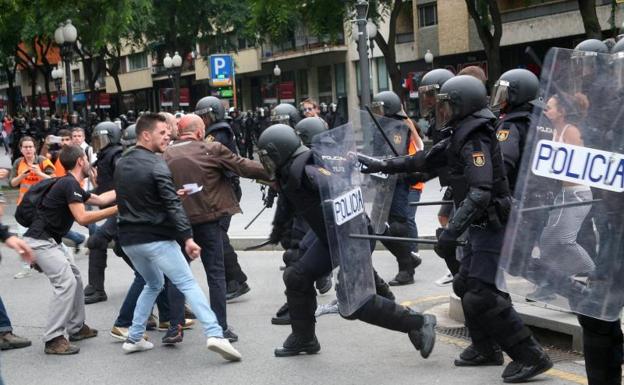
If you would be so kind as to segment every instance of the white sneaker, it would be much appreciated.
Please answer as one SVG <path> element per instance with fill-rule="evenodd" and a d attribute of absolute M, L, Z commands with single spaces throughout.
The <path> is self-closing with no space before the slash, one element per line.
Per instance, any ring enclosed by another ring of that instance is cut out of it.
<path fill-rule="evenodd" d="M 330 302 L 331 303 L 318 305 L 314 315 L 317 317 L 327 314 L 334 314 L 339 313 L 338 305 L 338 301 L 339 300 L 335 299 Z"/>
<path fill-rule="evenodd" d="M 154 346 L 152 343 L 142 338 L 141 340 L 135 343 L 131 342 L 130 340 L 126 340 L 122 346 L 122 350 L 126 353 L 129 353 L 149 350 L 153 348 Z"/>
<path fill-rule="evenodd" d="M 449 271 L 447 274 L 435 281 L 435 284 L 442 287 L 445 286 L 452 284 L 453 280 L 453 276 Z"/>
<path fill-rule="evenodd" d="M 242 358 L 241 354 L 230 344 L 229 340 L 225 338 L 213 337 L 209 337 L 206 343 L 208 349 L 219 354 L 225 359 L 229 361 L 240 361 Z"/>
<path fill-rule="evenodd" d="M 29 268 L 22 268 L 22 269 L 12 277 L 15 279 L 20 279 L 24 278 L 29 277 L 32 275 L 31 269 Z"/>

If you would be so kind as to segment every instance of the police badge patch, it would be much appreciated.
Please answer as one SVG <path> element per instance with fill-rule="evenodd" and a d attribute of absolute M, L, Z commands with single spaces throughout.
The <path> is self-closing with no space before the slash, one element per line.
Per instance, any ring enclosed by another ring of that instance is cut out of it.
<path fill-rule="evenodd" d="M 394 143 L 398 145 L 402 143 L 402 135 L 398 134 L 394 134 L 393 138 L 394 142 Z"/>
<path fill-rule="evenodd" d="M 507 140 L 509 136 L 509 130 L 499 130 L 496 135 L 497 139 L 499 142 L 503 142 Z"/>
<path fill-rule="evenodd" d="M 485 157 L 483 152 L 473 152 L 472 156 L 474 165 L 478 167 L 481 167 L 485 165 Z"/>
<path fill-rule="evenodd" d="M 318 170 L 320 173 L 326 176 L 332 175 L 331 174 L 331 172 L 324 168 L 320 167 L 319 166 Z"/>
<path fill-rule="evenodd" d="M 210 142 L 214 142 L 215 141 L 215 137 L 212 135 L 208 135 L 205 140 L 210 143 Z"/>

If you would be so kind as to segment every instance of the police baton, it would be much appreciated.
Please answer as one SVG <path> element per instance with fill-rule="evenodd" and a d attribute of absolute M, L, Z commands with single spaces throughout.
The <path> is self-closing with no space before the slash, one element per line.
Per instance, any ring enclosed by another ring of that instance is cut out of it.
<path fill-rule="evenodd" d="M 268 240 L 260 244 L 247 247 L 242 250 L 246 251 L 251 251 L 256 250 L 268 245 L 272 244 L 271 240 Z"/>
<path fill-rule="evenodd" d="M 426 206 L 445 205 L 453 205 L 455 201 L 449 200 L 443 200 L 441 201 L 419 202 L 409 202 L 410 207 L 411 206 Z"/>
<path fill-rule="evenodd" d="M 266 209 L 268 207 L 265 205 L 255 217 L 244 227 L 245 230 L 249 228 L 257 219 Z"/>
<path fill-rule="evenodd" d="M 377 129 L 379 130 L 387 144 L 388 144 L 390 148 L 396 157 L 400 156 L 399 155 L 399 154 L 392 143 L 389 139 L 372 111 L 369 106 L 365 106 L 366 111 L 367 111 L 374 123 Z"/>
<path fill-rule="evenodd" d="M 554 210 L 560 208 L 574 207 L 579 206 L 591 205 L 595 203 L 598 203 L 602 201 L 602 199 L 597 199 L 593 200 L 578 202 L 574 202 L 562 204 L 542 206 L 533 207 L 520 209 L 519 212 L 524 213 L 538 211 L 549 210 L 547 211 Z"/>
<path fill-rule="evenodd" d="M 379 235 L 361 234 L 349 234 L 350 238 L 359 239 L 374 240 L 385 241 L 404 242 L 411 243 L 426 244 L 435 245 L 439 242 L 436 240 L 419 238 L 397 237 Z M 464 240 L 456 240 L 456 246 L 465 246 L 468 242 Z"/>

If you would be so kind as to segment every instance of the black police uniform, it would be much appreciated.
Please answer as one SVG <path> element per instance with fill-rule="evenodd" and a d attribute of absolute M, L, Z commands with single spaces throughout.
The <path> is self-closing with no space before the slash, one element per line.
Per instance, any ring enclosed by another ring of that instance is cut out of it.
<path fill-rule="evenodd" d="M 285 269 L 283 277 L 286 285 L 286 294 L 291 320 L 292 333 L 284 344 L 284 348 L 275 351 L 278 356 L 292 355 L 289 349 L 295 346 L 297 351 L 316 352 L 320 349 L 315 337 L 315 327 L 316 293 L 314 289 L 314 281 L 331 272 L 332 268 L 328 238 L 326 231 L 319 190 L 325 178 L 332 177 L 315 165 L 312 151 L 308 150 L 295 157 L 282 167 L 278 176 L 280 190 L 297 215 L 305 219 L 314 234 L 314 239 L 306 237 L 305 249 L 299 259 Z M 348 319 L 359 319 L 365 322 L 393 330 L 409 333 L 410 339 L 418 337 L 413 334 L 423 327 L 425 317 L 378 295 L 375 295 Z"/>
<path fill-rule="evenodd" d="M 88 271 L 89 283 L 85 290 L 85 301 L 88 303 L 95 302 L 106 299 L 106 295 L 104 290 L 105 270 L 107 266 L 107 252 L 108 244 L 117 236 L 117 224 L 116 217 L 110 217 L 88 238 L 87 245 L 89 249 L 89 267 Z M 94 192 L 100 194 L 114 189 L 114 181 L 113 177 L 116 164 L 122 154 L 123 150 L 122 146 L 117 144 L 107 146 L 98 153 L 98 158 L 94 166 L 98 169 L 97 180 L 97 186 Z"/>
<path fill-rule="evenodd" d="M 249 290 L 246 284 L 247 278 L 238 261 L 238 257 L 232 246 L 227 232 L 228 232 L 231 220 L 231 216 L 226 216 L 219 220 L 219 224 L 223 232 L 223 246 L 225 271 L 228 297 L 231 299 L 232 294 L 237 292 L 243 294 Z M 220 121 L 210 125 L 206 131 L 206 141 L 216 141 L 224 145 L 235 154 L 238 154 L 234 132 L 228 123 L 224 121 Z M 226 176 L 230 179 L 233 189 L 239 202 L 242 196 L 242 191 L 240 185 L 240 178 L 235 174 L 229 171 L 225 171 Z"/>

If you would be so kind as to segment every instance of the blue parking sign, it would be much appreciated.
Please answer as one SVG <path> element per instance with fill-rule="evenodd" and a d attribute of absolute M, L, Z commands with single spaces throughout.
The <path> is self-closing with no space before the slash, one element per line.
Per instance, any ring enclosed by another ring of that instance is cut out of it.
<path fill-rule="evenodd" d="M 210 79 L 213 85 L 232 85 L 232 79 L 234 74 L 232 57 L 229 55 L 212 55 L 209 57 L 210 61 Z"/>

